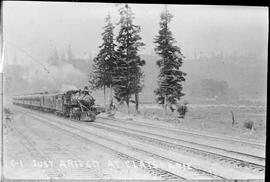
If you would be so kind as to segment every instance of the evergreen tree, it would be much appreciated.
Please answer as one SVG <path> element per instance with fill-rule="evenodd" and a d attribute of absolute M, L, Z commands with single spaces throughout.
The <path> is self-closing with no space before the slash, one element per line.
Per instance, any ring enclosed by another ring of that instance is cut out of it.
<path fill-rule="evenodd" d="M 111 21 L 110 15 L 109 15 L 105 18 L 106 24 L 103 28 L 104 28 L 104 32 L 102 33 L 103 39 L 102 37 L 103 43 L 99 47 L 100 49 L 98 55 L 94 58 L 93 73 L 90 77 L 90 84 L 93 86 L 91 87 L 96 89 L 103 88 L 104 90 L 104 103 L 106 106 L 106 87 L 110 88 L 110 105 L 112 105 L 113 100 L 112 89 L 113 83 L 112 76 L 115 65 L 116 59 L 116 55 L 115 48 L 116 46 L 114 42 L 114 35 L 113 33 L 114 27 Z"/>
<path fill-rule="evenodd" d="M 145 63 L 145 61 L 141 59 L 138 53 L 139 48 L 145 44 L 141 42 L 141 38 L 139 35 L 140 31 L 140 27 L 133 24 L 134 15 L 132 12 L 130 7 L 127 4 L 119 10 L 120 14 L 120 20 L 118 24 L 120 25 L 120 30 L 116 40 L 118 44 L 117 51 L 117 60 L 114 75 L 114 80 L 113 78 L 114 85 L 115 97 L 118 101 L 123 102 L 125 101 L 128 107 L 128 113 L 129 111 L 129 104 L 131 95 L 135 94 L 136 104 L 136 108 L 138 112 L 138 95 L 142 88 L 142 81 L 141 79 L 143 75 L 141 68 Z"/>
<path fill-rule="evenodd" d="M 182 83 L 186 79 L 183 77 L 187 74 L 179 70 L 182 65 L 184 57 L 179 47 L 175 45 L 176 41 L 174 39 L 168 25 L 173 17 L 166 8 L 165 11 L 161 13 L 161 19 L 159 25 L 160 25 L 160 29 L 157 36 L 155 36 L 154 43 L 156 44 L 155 51 L 161 58 L 157 62 L 158 67 L 160 68 L 160 72 L 158 78 L 158 88 L 154 91 L 157 96 L 157 100 L 159 104 L 163 104 L 164 112 L 165 116 L 167 113 L 167 106 L 169 105 L 176 104 L 184 94 L 182 91 Z"/>

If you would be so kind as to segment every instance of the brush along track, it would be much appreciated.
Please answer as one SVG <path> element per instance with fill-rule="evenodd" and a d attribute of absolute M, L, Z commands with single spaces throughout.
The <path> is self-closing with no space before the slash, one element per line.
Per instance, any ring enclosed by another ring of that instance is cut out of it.
<path fill-rule="evenodd" d="M 265 173 L 264 163 L 259 161 L 253 160 L 252 162 L 239 159 L 233 156 L 235 153 L 231 151 L 220 151 L 220 149 L 216 150 L 214 147 L 204 145 L 204 150 L 200 149 L 200 144 L 198 148 L 198 146 L 190 147 L 183 144 L 175 144 L 179 142 L 177 139 L 159 135 L 128 128 L 123 127 L 105 123 L 88 123 L 86 124 L 102 129 L 106 130 L 108 132 L 112 132 L 132 138 L 145 142 L 159 146 L 178 152 L 183 152 L 187 154 L 191 153 L 198 156 L 198 155 L 206 159 L 214 159 L 214 160 L 231 166 L 235 166 L 239 168 L 247 168 L 253 172 Z M 255 158 L 250 158 L 253 159 Z"/>
<path fill-rule="evenodd" d="M 239 178 L 244 179 L 249 178 L 251 179 L 260 178 L 263 176 L 257 174 L 255 175 L 251 174 L 241 171 L 232 170 L 231 168 L 225 168 L 221 166 L 216 164 L 212 164 L 212 162 L 202 161 L 199 159 L 186 156 L 177 153 L 171 154 L 168 153 L 168 150 L 164 150 L 159 147 L 160 148 L 154 147 L 152 147 L 148 145 L 141 146 L 142 144 L 138 146 L 136 147 L 138 148 L 132 147 L 131 146 L 132 149 L 155 157 L 156 158 L 160 157 L 168 161 L 173 161 L 171 162 L 186 164 L 190 164 L 189 161 L 192 161 L 193 164 L 191 164 L 192 168 L 193 169 L 209 175 L 209 176 L 213 176 L 223 178 Z M 56 117 L 55 116 L 51 117 L 43 114 L 43 118 L 45 118 L 55 120 L 61 120 L 63 124 L 68 124 L 65 122 L 69 122 L 71 124 L 70 121 L 63 119 L 56 119 Z M 82 130 L 82 123 L 77 123 L 77 125 L 74 121 L 72 124 L 76 124 L 75 126 L 80 127 L 76 129 L 78 129 Z M 104 140 L 109 140 L 110 136 L 106 138 L 101 137 L 105 135 L 102 134 L 102 136 L 97 135 L 99 136 L 96 137 L 104 138 Z M 122 143 L 115 140 L 111 140 L 111 142 L 117 143 L 121 145 L 123 145 Z M 87 127 L 88 130 L 84 130 L 84 132 L 88 132 L 89 134 L 90 127 Z M 97 131 L 92 128 L 92 132 L 91 134 L 96 133 Z M 124 138 L 122 137 L 117 140 L 121 140 L 120 141 Z M 132 143 L 133 145 L 137 142 L 133 141 Z M 104 133 L 104 130 L 99 133 Z M 117 137 L 113 136 L 114 138 Z M 196 164 L 199 163 L 199 165 Z M 38 112 L 33 112 L 36 113 Z"/>
<path fill-rule="evenodd" d="M 249 141 L 248 139 L 244 140 L 240 139 L 237 139 L 233 137 L 224 136 L 224 137 L 212 135 L 189 131 L 177 128 L 177 129 L 170 127 L 165 128 L 165 127 L 158 124 L 152 124 L 140 121 L 131 121 L 126 119 L 122 119 L 110 118 L 100 116 L 97 118 L 99 118 L 110 121 L 114 121 L 119 123 L 122 125 L 134 125 L 132 126 L 147 128 L 156 130 L 160 130 L 179 135 L 179 134 L 183 135 L 190 136 L 198 138 L 205 138 L 205 140 L 209 140 L 220 141 L 224 143 L 226 142 L 238 144 L 236 145 L 246 145 L 251 147 L 252 148 L 256 148 L 261 150 L 265 150 L 265 146 L 264 144 L 253 141 Z M 257 156 L 264 159 L 266 157 L 262 156 Z M 246 155 L 249 155 L 247 152 Z M 253 154 L 250 155 L 253 156 Z"/>

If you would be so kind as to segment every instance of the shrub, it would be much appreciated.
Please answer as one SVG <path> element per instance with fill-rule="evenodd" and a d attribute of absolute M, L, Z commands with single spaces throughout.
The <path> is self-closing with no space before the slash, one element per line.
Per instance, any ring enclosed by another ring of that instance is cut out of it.
<path fill-rule="evenodd" d="M 4 111 L 5 114 L 11 114 L 11 110 L 9 108 L 5 108 Z"/>
<path fill-rule="evenodd" d="M 244 122 L 244 127 L 251 130 L 254 126 L 254 122 L 252 120 L 248 120 Z"/>
<path fill-rule="evenodd" d="M 187 105 L 189 103 L 185 102 L 184 103 L 177 106 L 177 111 L 179 114 L 179 118 L 184 118 L 188 110 Z"/>

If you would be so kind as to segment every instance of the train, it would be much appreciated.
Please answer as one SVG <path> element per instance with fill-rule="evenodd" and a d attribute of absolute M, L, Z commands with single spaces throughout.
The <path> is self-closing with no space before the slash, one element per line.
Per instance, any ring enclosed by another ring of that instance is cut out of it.
<path fill-rule="evenodd" d="M 98 114 L 105 112 L 104 108 L 100 106 L 95 104 L 95 99 L 90 95 L 88 90 L 71 90 L 63 92 L 56 92 L 52 93 L 46 92 L 33 94 L 21 95 L 13 97 L 13 104 L 32 109 L 40 110 L 45 112 L 49 112 L 58 115 L 72 119 L 86 121 L 95 121 Z"/>

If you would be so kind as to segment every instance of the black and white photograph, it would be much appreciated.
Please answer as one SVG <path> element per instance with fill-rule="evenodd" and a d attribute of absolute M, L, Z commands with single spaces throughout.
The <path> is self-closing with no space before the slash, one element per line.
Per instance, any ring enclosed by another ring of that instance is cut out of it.
<path fill-rule="evenodd" d="M 1 66 L 1 181 L 40 180 L 49 181 L 110 180 L 133 181 L 209 180 L 220 181 L 265 181 L 266 165 L 268 46 L 269 8 L 265 6 L 188 4 L 156 4 L 120 2 L 68 2 L 36 1 L 3 1 L 1 7 Z"/>

